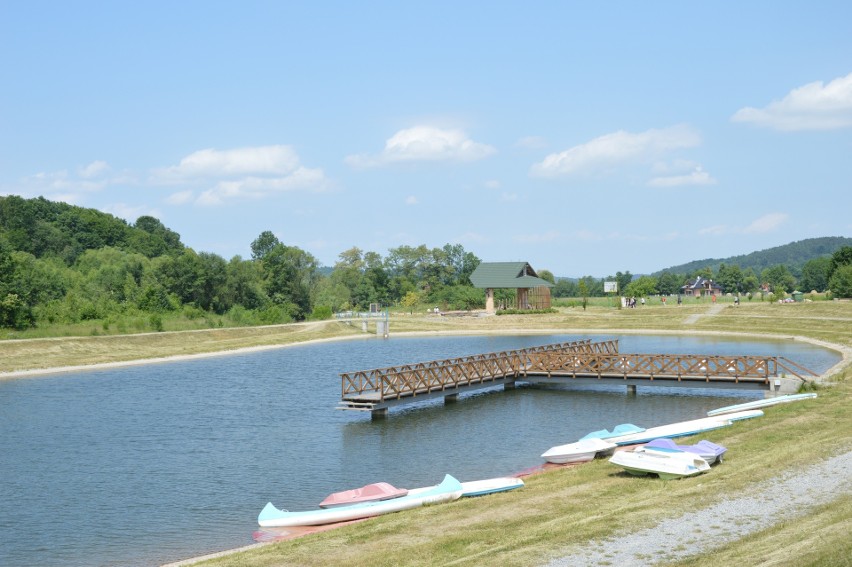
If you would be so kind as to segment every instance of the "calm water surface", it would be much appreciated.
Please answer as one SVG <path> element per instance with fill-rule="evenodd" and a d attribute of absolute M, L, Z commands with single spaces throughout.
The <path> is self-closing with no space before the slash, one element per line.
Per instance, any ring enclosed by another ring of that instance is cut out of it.
<path fill-rule="evenodd" d="M 586 338 L 619 338 L 621 352 L 782 355 L 821 373 L 840 359 L 835 352 L 792 341 L 740 341 L 698 337 L 598 336 L 556 335 L 515 337 L 395 338 L 307 345 L 257 353 L 0 382 L 0 566 L 152 565 L 252 543 L 257 514 L 267 501 L 291 510 L 314 508 L 328 493 L 382 480 L 408 488 L 438 483 L 447 472 L 464 481 L 510 474 L 541 463 L 540 454 L 553 445 L 570 442 L 589 432 L 628 421 L 648 427 L 703 416 L 709 409 L 759 396 L 755 393 L 666 389 L 663 393 L 640 389 L 637 396 L 625 396 L 624 388 L 589 390 L 499 389 L 461 397 L 459 403 L 444 407 L 440 401 L 391 410 L 388 420 L 371 421 L 369 415 L 333 410 L 340 396 L 339 372 L 379 367 Z"/>

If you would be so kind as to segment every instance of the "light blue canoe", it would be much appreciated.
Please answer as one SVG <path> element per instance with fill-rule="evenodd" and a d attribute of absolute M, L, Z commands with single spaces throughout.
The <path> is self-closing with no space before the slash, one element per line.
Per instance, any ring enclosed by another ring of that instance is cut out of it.
<path fill-rule="evenodd" d="M 258 517 L 258 524 L 262 527 L 287 527 L 321 525 L 371 517 L 437 503 L 458 499 L 463 494 L 463 487 L 457 479 L 448 474 L 440 484 L 432 487 L 410 490 L 406 496 L 387 500 L 312 510 L 292 512 L 277 509 L 271 502 L 266 504 Z"/>
<path fill-rule="evenodd" d="M 714 416 L 754 409 L 766 407 L 779 404 L 808 399 L 812 399 L 817 397 L 817 393 L 805 393 L 801 394 L 784 395 L 760 400 L 727 406 L 706 412 L 708 416 Z"/>
<path fill-rule="evenodd" d="M 646 429 L 632 424 L 627 423 L 615 426 L 612 431 L 610 431 L 605 429 L 592 432 L 579 439 L 581 441 L 591 439 L 607 439 L 635 433 L 639 433 L 644 431 Z"/>

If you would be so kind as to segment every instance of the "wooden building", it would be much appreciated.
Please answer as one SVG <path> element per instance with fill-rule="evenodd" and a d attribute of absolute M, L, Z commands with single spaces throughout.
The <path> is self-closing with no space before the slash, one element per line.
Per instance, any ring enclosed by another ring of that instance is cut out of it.
<path fill-rule="evenodd" d="M 471 273 L 470 279 L 474 287 L 486 290 L 486 312 L 495 313 L 494 289 L 516 289 L 514 308 L 520 310 L 547 309 L 551 308 L 551 298 L 550 289 L 553 284 L 538 277 L 532 267 L 526 262 L 483 262 Z"/>

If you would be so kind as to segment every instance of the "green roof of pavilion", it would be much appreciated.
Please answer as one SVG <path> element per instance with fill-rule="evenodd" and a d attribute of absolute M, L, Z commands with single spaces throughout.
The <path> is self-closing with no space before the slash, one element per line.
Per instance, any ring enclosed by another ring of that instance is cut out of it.
<path fill-rule="evenodd" d="M 505 289 L 530 288 L 542 286 L 553 287 L 553 284 L 538 277 L 528 262 L 484 262 L 479 264 L 470 277 L 473 286 L 477 288 Z"/>

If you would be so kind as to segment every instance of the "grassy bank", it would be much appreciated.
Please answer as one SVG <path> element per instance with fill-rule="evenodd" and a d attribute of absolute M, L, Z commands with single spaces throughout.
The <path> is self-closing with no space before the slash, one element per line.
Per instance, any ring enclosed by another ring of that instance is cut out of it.
<path fill-rule="evenodd" d="M 754 302 L 736 307 L 731 304 L 719 305 L 712 316 L 713 307 L 706 304 L 686 304 L 680 307 L 658 305 L 624 309 L 602 306 L 583 308 L 561 308 L 557 313 L 531 316 L 519 315 L 496 317 L 416 315 L 394 314 L 390 320 L 391 335 L 409 332 L 476 333 L 536 332 L 562 331 L 569 332 L 635 332 L 652 331 L 675 332 L 735 332 L 808 337 L 852 347 L 852 302 L 820 302 L 782 305 L 765 302 Z M 22 340 L 0 340 L 0 373 L 14 371 L 102 363 L 117 363 L 135 360 L 210 353 L 247 348 L 277 346 L 312 340 L 364 336 L 359 324 L 351 326 L 333 320 L 259 327 L 220 328 L 175 332 L 161 332 L 106 336 L 62 336 Z M 369 332 L 375 332 L 375 323 L 369 323 Z"/>
<path fill-rule="evenodd" d="M 572 546 L 650 526 L 726 497 L 746 494 L 751 486 L 762 487 L 787 468 L 804 466 L 851 448 L 847 431 L 852 431 L 852 414 L 849 410 L 850 382 L 846 372 L 837 386 L 821 391 L 818 400 L 767 409 L 765 417 L 701 436 L 730 447 L 726 462 L 701 477 L 676 481 L 629 477 L 603 460 L 528 477 L 525 489 L 478 499 L 468 499 L 381 518 L 209 561 L 201 564 L 255 566 L 304 565 L 539 565 L 571 551 Z M 852 512 L 848 495 L 839 495 L 836 503 L 805 514 L 802 518 L 757 534 L 746 535 L 717 554 L 689 561 L 689 565 L 761 564 L 770 549 L 776 565 L 841 565 L 849 546 L 848 533 Z M 487 448 L 478 458 L 487 458 Z"/>
<path fill-rule="evenodd" d="M 848 366 L 832 375 L 833 386 L 819 390 L 819 399 L 769 408 L 763 418 L 741 422 L 701 437 L 730 447 L 726 462 L 705 475 L 677 481 L 629 477 L 605 461 L 549 471 L 529 478 L 523 490 L 476 499 L 467 499 L 392 515 L 203 562 L 207 565 L 273 566 L 284 565 L 538 565 L 571 551 L 572 546 L 642 528 L 730 496 L 746 494 L 751 486 L 763 486 L 783 471 L 819 461 L 852 448 L 851 371 Z M 624 331 L 752 333 L 782 337 L 808 337 L 852 348 L 852 304 L 837 302 L 782 305 L 763 303 L 709 310 L 707 306 L 653 306 L 619 310 L 604 307 L 566 310 L 541 316 L 473 317 L 395 316 L 390 320 L 391 333 L 435 331 L 459 333 L 577 331 L 620 332 Z M 0 343 L 3 370 L 28 363 L 31 368 L 111 360 L 158 357 L 361 334 L 359 329 L 333 322 L 278 327 L 124 337 L 96 337 Z M 689 565 L 758 564 L 769 554 L 776 565 L 844 565 L 849 555 L 848 529 L 852 522 L 849 493 L 839 494 L 836 503 L 806 513 L 799 520 L 746 536 L 710 557 L 690 560 Z M 488 448 L 472 458 L 488 458 Z"/>

